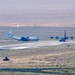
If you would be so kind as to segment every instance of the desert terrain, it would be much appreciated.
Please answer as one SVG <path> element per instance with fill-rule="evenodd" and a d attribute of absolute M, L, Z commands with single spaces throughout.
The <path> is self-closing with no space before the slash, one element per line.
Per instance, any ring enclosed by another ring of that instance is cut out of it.
<path fill-rule="evenodd" d="M 44 47 L 34 48 L 22 50 L 1 50 L 0 53 L 0 69 L 3 68 L 14 68 L 18 69 L 17 68 L 21 69 L 22 67 L 22 69 L 27 68 L 47 68 L 45 67 L 49 68 L 75 68 L 75 46 L 74 46 L 75 44 L 69 44 L 70 45 L 68 48 L 68 44 L 62 44 L 63 45 L 53 46 Z M 11 60 L 7 61 L 3 61 L 4 56 L 6 56 Z M 15 73 L 11 72 L 11 73 L 7 71 L 7 73 L 8 74 L 12 74 L 16 75 L 16 74 L 18 75 L 18 71 L 17 73 L 13 72 Z M 75 74 L 75 69 L 73 69 L 71 72 L 71 74 Z M 26 74 L 24 75 L 29 75 L 25 72 L 20 72 L 25 74 L 22 75 Z M 6 73 L 6 72 L 3 71 L 2 74 L 5 73 Z M 53 72 L 55 72 L 54 69 Z M 32 75 L 32 73 L 29 74 Z M 38 75 L 37 72 L 36 75 Z"/>
<path fill-rule="evenodd" d="M 60 72 L 61 74 L 58 75 L 62 75 L 63 72 L 66 75 L 66 73 L 71 74 L 69 75 L 74 75 L 75 73 L 75 43 L 67 43 L 56 45 L 52 46 L 54 45 L 48 45 L 50 42 L 49 41 L 52 40 L 47 37 L 50 35 L 55 35 L 56 33 L 60 33 L 58 34 L 64 36 L 62 35 L 63 31 L 63 30 L 67 29 L 67 31 L 68 33 L 66 34 L 70 36 L 72 32 L 73 34 L 72 34 L 74 37 L 74 32 L 73 29 L 74 29 L 73 27 L 71 32 L 68 31 L 72 29 L 70 28 L 51 28 L 52 29 L 48 28 L 49 29 L 43 28 L 37 28 L 37 31 L 36 28 L 34 27 L 35 28 L 30 27 L 32 28 L 27 28 L 26 29 L 28 30 L 24 30 L 25 28 L 20 28 L 21 29 L 22 29 L 20 32 L 19 29 L 19 28 L 10 28 L 11 29 L 12 29 L 15 35 L 24 35 L 26 32 L 26 36 L 27 34 L 29 35 L 31 34 L 32 35 L 35 30 L 36 30 L 36 33 L 35 32 L 36 36 L 38 34 L 41 38 L 42 41 L 48 41 L 47 44 L 46 46 L 42 46 L 42 45 L 41 43 L 41 47 L 30 48 L 26 49 L 7 49 L 1 50 L 0 48 L 0 74 L 3 75 L 42 75 L 40 74 L 45 75 L 50 75 L 51 72 L 55 73 L 56 71 L 56 73 Z M 3 26 L 0 31 L 1 32 L 0 36 L 1 35 L 0 41 L 1 39 L 0 46 L 9 45 L 24 43 L 24 42 L 19 41 L 12 39 L 11 39 L 7 37 L 7 33 L 9 30 L 9 27 L 5 28 L 5 30 L 3 30 L 4 28 Z M 50 72 L 47 74 L 48 73 L 44 74 L 45 73 L 26 72 L 17 71 L 13 72 L 13 69 L 24 69 L 26 68 L 30 68 L 28 69 L 33 68 L 37 69 L 44 68 L 61 68 L 60 70 L 56 69 L 57 70 L 53 69 L 55 70 L 52 69 L 46 70 L 43 72 Z M 7 61 L 3 61 L 4 56 L 5 57 L 7 57 L 11 60 Z M 9 69 L 12 71 L 5 71 L 2 69 Z M 54 29 L 56 29 L 56 31 L 59 30 L 57 31 L 59 32 L 55 32 Z M 64 69 L 66 68 L 73 68 L 71 69 Z M 38 41 L 37 43 L 34 44 L 37 45 Z M 40 31 L 42 30 L 45 32 Z M 29 32 L 28 29 L 30 30 Z M 29 43 L 28 41 L 27 43 Z M 50 31 L 47 31 L 48 30 Z"/>

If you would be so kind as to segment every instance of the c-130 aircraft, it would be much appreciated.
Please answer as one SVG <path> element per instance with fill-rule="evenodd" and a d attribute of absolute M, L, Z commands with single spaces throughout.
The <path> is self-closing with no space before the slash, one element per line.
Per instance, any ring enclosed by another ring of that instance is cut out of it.
<path fill-rule="evenodd" d="M 36 41 L 40 40 L 40 38 L 36 36 L 21 36 L 23 37 L 16 36 L 12 34 L 12 32 L 11 30 L 8 34 L 8 37 L 19 41 Z"/>
<path fill-rule="evenodd" d="M 59 40 L 61 42 L 66 42 L 66 40 L 70 38 L 70 39 L 74 39 L 74 37 L 72 36 L 68 37 L 66 34 L 66 30 L 65 29 L 64 36 L 62 37 L 57 36 L 55 37 L 51 36 L 50 38 L 52 39 L 55 38 Z"/>

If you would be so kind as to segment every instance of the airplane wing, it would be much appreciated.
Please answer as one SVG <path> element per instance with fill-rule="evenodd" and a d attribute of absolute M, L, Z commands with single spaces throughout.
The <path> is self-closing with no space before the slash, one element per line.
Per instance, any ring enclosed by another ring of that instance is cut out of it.
<path fill-rule="evenodd" d="M 59 39 L 61 37 L 57 36 L 50 36 L 50 39 Z"/>
<path fill-rule="evenodd" d="M 28 41 L 28 38 L 30 37 L 21 37 L 21 40 L 24 41 Z"/>
<path fill-rule="evenodd" d="M 68 39 L 74 39 L 75 37 L 71 36 L 69 37 L 66 38 Z"/>

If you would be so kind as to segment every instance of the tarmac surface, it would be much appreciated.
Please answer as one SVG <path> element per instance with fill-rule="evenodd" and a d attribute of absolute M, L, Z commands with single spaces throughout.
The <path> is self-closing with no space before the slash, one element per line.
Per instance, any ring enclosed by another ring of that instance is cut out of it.
<path fill-rule="evenodd" d="M 42 41 L 32 42 L 24 43 L 16 44 L 8 45 L 0 46 L 0 50 L 11 49 L 21 49 L 34 48 L 42 47 L 47 46 L 54 46 L 63 44 L 68 43 L 75 43 L 74 39 L 72 42 L 71 40 L 64 42 L 60 42 L 57 40 L 44 40 L 46 41 Z"/>

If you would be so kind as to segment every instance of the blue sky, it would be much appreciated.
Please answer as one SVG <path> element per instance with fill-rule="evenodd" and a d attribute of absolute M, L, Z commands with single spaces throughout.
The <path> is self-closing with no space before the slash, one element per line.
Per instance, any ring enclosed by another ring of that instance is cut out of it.
<path fill-rule="evenodd" d="M 39 11 L 40 12 L 44 11 L 57 10 L 61 11 L 62 9 L 62 11 L 67 10 L 65 11 L 70 10 L 72 10 L 70 11 L 75 10 L 75 0 L 0 0 L 0 12 L 8 13 L 9 12 L 13 12 L 11 13 L 16 12 L 35 12 Z"/>

